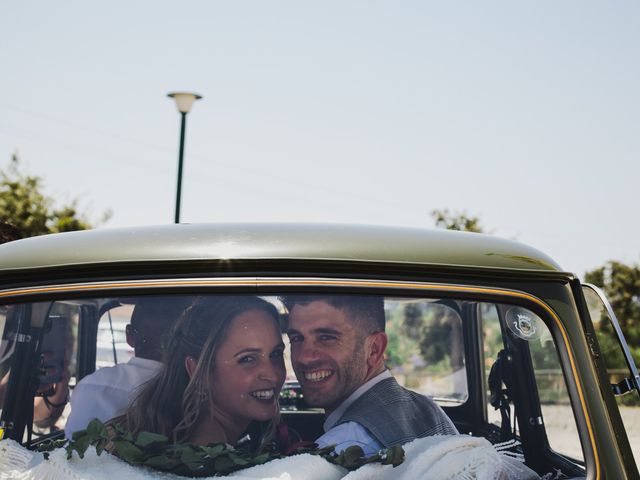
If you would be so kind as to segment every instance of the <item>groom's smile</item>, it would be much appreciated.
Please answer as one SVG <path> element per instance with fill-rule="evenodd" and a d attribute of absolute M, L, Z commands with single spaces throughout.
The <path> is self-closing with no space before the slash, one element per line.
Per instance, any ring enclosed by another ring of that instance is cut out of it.
<path fill-rule="evenodd" d="M 317 371 L 305 371 L 303 375 L 305 380 L 309 382 L 313 382 L 313 383 L 322 381 L 330 377 L 334 372 L 331 370 L 319 370 Z"/>

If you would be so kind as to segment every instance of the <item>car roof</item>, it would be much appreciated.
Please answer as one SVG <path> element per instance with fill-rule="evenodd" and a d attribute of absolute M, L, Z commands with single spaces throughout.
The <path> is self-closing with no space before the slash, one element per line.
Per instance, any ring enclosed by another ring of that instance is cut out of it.
<path fill-rule="evenodd" d="M 387 262 L 426 265 L 439 265 L 555 272 L 562 271 L 559 265 L 544 253 L 521 243 L 491 235 L 444 230 L 340 224 L 272 224 L 183 224 L 112 229 L 106 228 L 33 237 L 0 245 L 0 271 L 4 273 L 14 270 L 77 266 L 107 263 L 213 260 L 313 260 Z"/>

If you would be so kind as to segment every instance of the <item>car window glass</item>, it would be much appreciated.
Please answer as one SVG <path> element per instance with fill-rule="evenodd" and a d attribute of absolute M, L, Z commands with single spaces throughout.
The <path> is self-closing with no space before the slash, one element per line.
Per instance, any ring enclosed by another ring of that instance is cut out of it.
<path fill-rule="evenodd" d="M 550 447 L 555 451 L 580 461 L 584 461 L 584 455 L 582 450 L 577 426 L 570 401 L 568 390 L 556 347 L 549 329 L 540 321 L 541 330 L 539 338 L 528 342 L 540 403 L 543 421 Z"/>
<path fill-rule="evenodd" d="M 448 304 L 430 300 L 402 300 L 386 299 L 385 306 L 387 321 L 387 333 L 389 340 L 386 356 L 386 364 L 401 385 L 432 397 L 439 402 L 463 403 L 468 397 L 462 329 L 462 320 L 454 302 Z"/>
<path fill-rule="evenodd" d="M 583 286 L 583 291 L 591 319 L 597 336 L 601 354 L 603 358 L 612 384 L 616 384 L 626 377 L 630 377 L 629 365 L 628 365 L 621 345 L 621 341 L 618 337 L 613 326 L 613 321 L 608 312 L 606 307 L 603 302 L 594 290 L 588 286 Z M 637 393 L 631 396 L 638 398 Z"/>
<path fill-rule="evenodd" d="M 609 381 L 613 385 L 617 384 L 630 376 L 629 367 L 627 363 L 618 338 L 613 327 L 611 319 L 604 304 L 595 292 L 589 288 L 582 288 L 589 312 L 597 338 L 600 351 L 606 367 Z M 622 395 L 616 395 L 615 398 L 629 439 L 636 463 L 640 463 L 640 396 L 635 392 L 629 392 Z"/>
<path fill-rule="evenodd" d="M 485 384 L 486 385 L 490 374 L 491 368 L 496 360 L 500 351 L 504 348 L 504 343 L 502 337 L 500 322 L 496 305 L 487 303 L 479 303 L 478 308 L 482 331 L 483 338 L 482 343 L 483 364 Z M 499 427 L 502 422 L 500 411 L 490 405 L 490 392 L 489 388 L 485 388 L 486 396 L 486 415 L 488 422 Z M 514 416 L 512 411 L 511 416 Z"/>
<path fill-rule="evenodd" d="M 530 357 L 533 370 L 541 414 L 549 444 L 552 450 L 582 462 L 583 456 L 578 431 L 569 397 L 565 378 L 554 341 L 548 328 L 538 316 L 525 308 L 482 303 L 478 307 L 482 324 L 484 369 L 485 374 L 487 406 L 487 421 L 496 426 L 502 426 L 502 416 L 500 410 L 491 405 L 491 391 L 488 383 L 492 368 L 497 361 L 500 351 L 507 348 L 506 352 L 517 351 L 519 355 Z M 509 404 L 510 419 L 512 423 L 516 413 L 513 404 Z M 518 367 L 517 374 L 522 374 L 522 369 Z"/>
<path fill-rule="evenodd" d="M 0 311 L 0 373 L 8 369 L 8 361 L 11 357 L 15 346 L 11 336 L 9 324 L 10 318 L 9 319 L 10 307 L 6 306 L 1 306 Z"/>
<path fill-rule="evenodd" d="M 134 308 L 134 304 L 130 303 L 128 304 L 121 304 L 113 308 L 107 310 L 99 319 L 97 334 L 96 353 L 96 369 L 112 366 L 121 363 L 126 363 L 134 356 L 134 349 L 127 343 L 126 336 L 126 325 L 130 323 L 131 316 Z"/>
<path fill-rule="evenodd" d="M 0 346 L 0 364 L 2 364 L 6 357 L 10 356 L 10 351 L 7 345 L 9 340 L 5 338 L 5 334 L 7 323 L 7 318 L 9 307 L 3 305 L 0 309 L 0 337 L 1 341 Z"/>
<path fill-rule="evenodd" d="M 77 353 L 77 335 L 80 310 L 77 304 L 62 302 L 53 302 L 45 320 L 40 349 L 42 357 L 41 364 L 42 371 L 39 380 L 39 385 L 34 401 L 34 416 L 32 430 L 34 436 L 46 435 L 63 429 L 70 411 L 68 402 L 69 396 L 69 391 L 75 384 Z"/>
<path fill-rule="evenodd" d="M 7 386 L 10 370 L 10 366 L 13 353 L 15 349 L 15 317 L 12 313 L 12 307 L 6 306 L 0 306 L 0 382 L 0 412 L 2 409 L 4 396 Z"/>

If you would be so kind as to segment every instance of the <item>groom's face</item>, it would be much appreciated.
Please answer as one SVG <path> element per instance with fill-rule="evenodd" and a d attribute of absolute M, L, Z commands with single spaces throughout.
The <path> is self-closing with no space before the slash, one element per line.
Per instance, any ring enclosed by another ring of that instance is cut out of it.
<path fill-rule="evenodd" d="M 322 407 L 329 413 L 360 386 L 365 383 L 367 370 L 363 336 L 354 322 L 350 320 L 345 310 L 336 308 L 324 301 L 319 300 L 304 304 L 296 304 L 290 312 L 288 334 L 290 340 L 292 364 L 303 391 L 306 402 L 311 406 Z"/>

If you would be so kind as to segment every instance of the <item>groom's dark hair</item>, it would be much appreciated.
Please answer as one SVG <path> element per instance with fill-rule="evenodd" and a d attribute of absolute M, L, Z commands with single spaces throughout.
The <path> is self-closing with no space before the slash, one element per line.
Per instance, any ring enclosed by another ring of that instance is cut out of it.
<path fill-rule="evenodd" d="M 385 331 L 385 323 L 384 300 L 383 296 L 373 295 L 351 295 L 347 294 L 325 295 L 321 294 L 315 295 L 293 294 L 278 297 L 290 314 L 296 305 L 307 305 L 315 301 L 320 301 L 325 302 L 337 309 L 347 312 L 349 319 L 355 323 L 365 334 L 370 334 Z"/>

